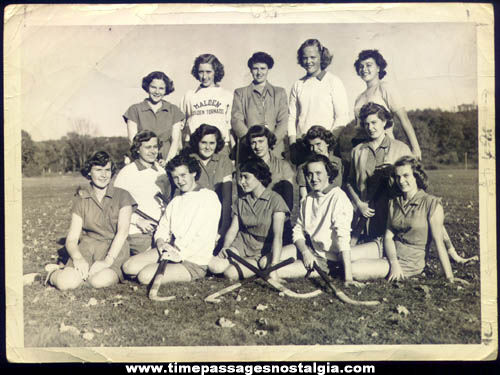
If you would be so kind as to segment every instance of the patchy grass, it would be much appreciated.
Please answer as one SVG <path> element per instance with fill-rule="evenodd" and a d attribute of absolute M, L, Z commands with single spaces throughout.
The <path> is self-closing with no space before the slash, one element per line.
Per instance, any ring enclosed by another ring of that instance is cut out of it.
<path fill-rule="evenodd" d="M 38 282 L 24 288 L 25 347 L 98 346 L 184 346 L 211 345 L 416 344 L 467 344 L 480 342 L 480 321 L 479 264 L 453 265 L 455 275 L 472 283 L 466 287 L 446 283 L 434 250 L 425 276 L 414 278 L 401 283 L 390 284 L 383 280 L 368 283 L 364 289 L 345 288 L 339 279 L 333 281 L 349 295 L 360 300 L 378 299 L 383 302 L 378 307 L 362 307 L 343 304 L 328 291 L 313 299 L 301 300 L 283 297 L 260 281 L 247 284 L 238 290 L 225 296 L 220 304 L 209 304 L 202 301 L 206 296 L 232 283 L 215 277 L 196 282 L 161 286 L 160 295 L 176 295 L 177 299 L 167 302 L 152 302 L 148 300 L 146 287 L 129 281 L 104 290 L 95 290 L 85 287 L 72 291 L 59 292 Z M 43 266 L 56 261 L 69 225 L 72 196 L 77 186 L 87 182 L 80 176 L 23 179 L 23 273 L 38 272 L 44 274 Z M 466 257 L 479 254 L 477 170 L 438 170 L 429 172 L 431 193 L 442 197 L 446 213 L 445 224 L 458 252 Z M 291 289 L 303 292 L 312 290 L 322 283 L 318 280 L 292 280 L 286 285 Z M 221 316 L 235 323 L 234 328 L 221 328 L 216 323 Z M 410 314 L 398 313 L 397 306 L 404 306 Z M 255 310 L 258 304 L 268 306 L 264 311 Z M 267 331 L 263 337 L 254 333 L 259 330 Z M 60 332 L 67 325 L 76 329 Z M 430 292 L 427 298 L 423 286 L 428 287 Z"/>

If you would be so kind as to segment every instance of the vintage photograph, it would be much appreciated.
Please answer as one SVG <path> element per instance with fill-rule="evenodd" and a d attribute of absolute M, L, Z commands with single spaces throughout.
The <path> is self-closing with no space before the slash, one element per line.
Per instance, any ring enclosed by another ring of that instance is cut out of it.
<path fill-rule="evenodd" d="M 360 359 L 486 359 L 498 349 L 496 298 L 496 257 L 493 8 L 476 4 L 410 4 L 387 7 L 375 4 L 278 6 L 218 5 L 119 5 L 14 5 L 5 10 L 6 210 L 7 348 L 11 361 L 129 361 L 131 347 L 135 361 L 350 359 L 356 353 L 373 352 Z"/>

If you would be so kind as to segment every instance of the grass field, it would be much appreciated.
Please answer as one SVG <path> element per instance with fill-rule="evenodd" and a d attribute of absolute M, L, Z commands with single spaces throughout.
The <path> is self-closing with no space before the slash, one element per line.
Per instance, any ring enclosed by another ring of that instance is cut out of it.
<path fill-rule="evenodd" d="M 73 291 L 60 292 L 37 281 L 24 287 L 25 347 L 70 346 L 182 346 L 213 345 L 414 344 L 464 344 L 480 342 L 480 275 L 478 263 L 463 265 L 452 264 L 456 276 L 469 281 L 469 286 L 446 283 L 434 249 L 425 275 L 392 285 L 384 280 L 368 283 L 364 289 L 345 288 L 339 278 L 333 281 L 349 295 L 360 300 L 376 299 L 382 302 L 378 307 L 362 307 L 343 304 L 328 292 L 312 299 L 300 300 L 281 296 L 261 282 L 247 284 L 238 290 L 225 296 L 220 304 L 210 304 L 203 301 L 206 296 L 232 283 L 213 277 L 198 282 L 161 286 L 160 295 L 177 295 L 175 300 L 168 302 L 152 302 L 147 299 L 147 288 L 130 281 L 104 290 L 96 290 L 86 287 Z M 77 186 L 87 182 L 81 177 L 23 178 L 23 274 L 38 272 L 44 276 L 44 265 L 57 262 L 70 221 L 71 198 Z M 466 256 L 479 255 L 479 218 L 477 170 L 438 170 L 429 172 L 431 193 L 442 197 L 446 215 L 445 224 L 459 254 Z M 286 283 L 290 289 L 302 292 L 310 291 L 320 286 L 319 281 L 297 280 Z M 236 324 L 231 328 L 221 328 L 216 322 L 223 317 Z M 263 310 L 255 309 L 259 305 L 268 306 Z"/>

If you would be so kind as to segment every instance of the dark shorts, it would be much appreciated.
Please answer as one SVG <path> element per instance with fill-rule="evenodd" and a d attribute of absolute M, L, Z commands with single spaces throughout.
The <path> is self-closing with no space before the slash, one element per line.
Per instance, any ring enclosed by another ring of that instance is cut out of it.
<path fill-rule="evenodd" d="M 102 260 L 105 258 L 111 245 L 112 241 L 108 240 L 99 240 L 86 236 L 82 236 L 81 240 L 78 246 L 82 256 L 88 263 L 90 268 L 94 262 Z M 121 268 L 123 264 L 129 257 L 130 248 L 127 240 L 123 246 L 114 262 L 110 267 L 119 277 L 120 282 L 123 282 L 124 276 Z M 73 267 L 73 261 L 71 256 L 65 266 L 68 267 Z"/>
<path fill-rule="evenodd" d="M 144 252 L 152 247 L 153 242 L 153 238 L 151 234 L 144 234 L 140 233 L 138 234 L 128 235 L 128 240 L 130 248 L 130 255 L 132 256 Z"/>

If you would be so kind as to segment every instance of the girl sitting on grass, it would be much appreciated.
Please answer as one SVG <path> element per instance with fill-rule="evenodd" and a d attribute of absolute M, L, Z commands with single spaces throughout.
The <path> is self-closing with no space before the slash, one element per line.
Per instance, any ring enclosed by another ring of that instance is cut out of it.
<path fill-rule="evenodd" d="M 108 287 L 123 279 L 121 267 L 129 256 L 129 245 L 127 241 L 132 211 L 136 204 L 130 193 L 122 189 L 115 187 L 110 184 L 112 177 L 115 173 L 116 167 L 106 152 L 100 150 L 87 160 L 81 172 L 83 176 L 90 180 L 90 187 L 79 190 L 74 199 L 70 227 L 66 240 L 66 248 L 71 258 L 63 269 L 57 269 L 48 276 L 49 283 L 60 290 L 74 289 L 80 286 L 85 281 L 94 288 Z"/>
<path fill-rule="evenodd" d="M 444 232 L 443 222 L 444 214 L 441 199 L 426 193 L 427 183 L 427 176 L 418 161 L 413 156 L 403 156 L 395 162 L 393 176 L 396 186 L 399 190 L 399 195 L 389 201 L 389 211 L 387 225 L 383 242 L 386 257 L 380 257 L 381 250 L 377 242 L 371 242 L 356 246 L 352 249 L 358 251 L 363 250 L 365 254 L 364 258 L 353 261 L 352 266 L 353 278 L 359 281 L 387 277 L 389 281 L 397 281 L 422 273 L 426 264 L 426 257 L 429 251 L 431 241 L 435 242 L 440 262 L 448 281 L 452 283 L 456 281 L 466 283 L 465 281 L 454 277 L 448 254 L 458 263 L 465 263 L 478 257 L 463 259 L 454 250 L 448 253 L 443 240 Z"/>
<path fill-rule="evenodd" d="M 227 249 L 230 249 L 254 265 L 264 269 L 270 262 L 272 266 L 280 261 L 284 223 L 289 210 L 285 202 L 279 194 L 268 188 L 271 182 L 271 173 L 268 166 L 263 160 L 255 158 L 247 160 L 240 166 L 239 183 L 244 195 L 238 199 L 233 208 L 233 219 L 224 239 L 223 247 L 217 256 L 213 257 L 209 264 L 209 270 L 216 274 L 223 273 L 225 277 L 235 280 L 252 276 L 253 272 L 245 267 L 240 267 L 238 262 L 231 264 L 227 258 Z M 275 273 L 271 273 L 271 277 L 276 278 Z"/>

